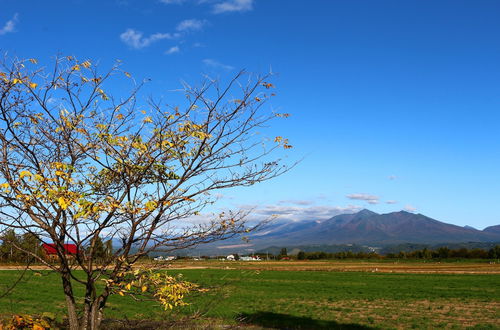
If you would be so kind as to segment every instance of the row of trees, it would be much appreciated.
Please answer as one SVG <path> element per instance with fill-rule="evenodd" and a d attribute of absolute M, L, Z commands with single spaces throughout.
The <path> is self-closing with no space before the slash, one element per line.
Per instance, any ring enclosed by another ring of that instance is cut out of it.
<path fill-rule="evenodd" d="M 442 247 L 435 250 L 425 248 L 421 250 L 417 250 L 409 252 L 392 253 L 385 255 L 381 255 L 375 252 L 344 252 L 328 253 L 319 251 L 317 252 L 308 252 L 300 251 L 296 257 L 299 260 L 339 259 L 434 259 L 438 260 L 443 259 L 455 259 L 459 258 L 464 259 L 500 259 L 500 245 L 496 245 L 495 247 L 488 250 L 480 249 L 469 249 L 465 248 L 455 249 L 450 249 L 446 247 Z M 281 254 L 276 258 L 280 259 Z"/>
<path fill-rule="evenodd" d="M 471 249 L 464 248 L 456 249 L 452 249 L 445 247 L 441 247 L 435 250 L 425 248 L 421 250 L 417 250 L 409 252 L 400 252 L 396 254 L 392 253 L 385 256 L 388 258 L 395 258 L 404 259 L 408 258 L 413 259 L 447 259 L 451 258 L 476 259 L 500 259 L 500 245 L 496 245 L 496 246 L 488 250 L 481 249 L 477 248 Z"/>
<path fill-rule="evenodd" d="M 0 237 L 0 262 L 17 263 L 32 263 L 37 261 L 37 257 L 44 258 L 45 256 L 40 239 L 35 235 L 31 233 L 18 234 L 12 228 L 4 232 Z M 104 262 L 111 257 L 113 252 L 112 242 L 111 240 L 103 241 L 100 237 L 97 238 L 92 256 L 96 262 Z M 89 246 L 84 247 L 83 253 L 89 253 Z"/>
<path fill-rule="evenodd" d="M 30 263 L 34 261 L 34 257 L 29 253 L 24 251 L 28 251 L 33 254 L 41 256 L 41 246 L 37 237 L 30 233 L 25 233 L 21 235 L 16 233 L 14 230 L 10 229 L 5 231 L 0 237 L 1 242 L 0 247 L 0 261 L 5 262 L 11 262 L 22 263 L 26 262 Z M 19 249 L 15 247 L 21 247 Z"/>

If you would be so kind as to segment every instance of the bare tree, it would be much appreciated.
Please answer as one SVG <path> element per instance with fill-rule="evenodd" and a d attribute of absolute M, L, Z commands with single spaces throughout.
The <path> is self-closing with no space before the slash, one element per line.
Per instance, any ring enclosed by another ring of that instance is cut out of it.
<path fill-rule="evenodd" d="M 252 229 L 245 219 L 246 211 L 223 212 L 201 224 L 179 226 L 179 220 L 194 216 L 215 201 L 211 193 L 220 189 L 252 185 L 273 178 L 288 170 L 274 155 L 277 148 L 291 148 L 287 140 L 279 137 L 265 140 L 257 132 L 274 118 L 288 116 L 264 110 L 263 105 L 273 94 L 269 75 L 256 77 L 241 71 L 223 87 L 216 81 L 208 79 L 199 87 L 184 85 L 183 93 L 188 104 L 184 107 L 171 106 L 149 99 L 142 106 L 138 93 L 142 84 L 136 84 L 133 78 L 118 65 L 101 74 L 93 63 L 69 57 L 56 58 L 53 68 L 39 68 L 36 59 L 3 61 L 0 77 L 0 226 L 36 236 L 43 242 L 54 244 L 58 258 L 51 260 L 32 254 L 37 260 L 59 273 L 66 301 L 70 329 L 99 329 L 108 297 L 115 293 L 133 294 L 129 285 L 116 288 L 139 258 L 156 249 L 175 250 L 224 239 Z M 114 249 L 112 258 L 95 260 L 96 246 L 101 238 L 121 243 Z M 130 79 L 132 88 L 125 97 L 114 97 L 104 90 Z M 85 289 L 83 304 L 78 306 L 74 293 L 74 285 L 83 285 Z M 76 255 L 69 255 L 65 244 L 77 245 Z M 98 290 L 95 284 L 103 278 L 106 282 L 104 289 Z M 75 276 L 75 270 L 83 271 L 85 276 Z"/>

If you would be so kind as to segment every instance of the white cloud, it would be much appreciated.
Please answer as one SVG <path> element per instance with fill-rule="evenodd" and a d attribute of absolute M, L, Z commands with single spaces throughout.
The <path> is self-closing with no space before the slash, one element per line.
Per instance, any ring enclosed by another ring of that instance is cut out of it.
<path fill-rule="evenodd" d="M 14 14 L 13 18 L 7 21 L 4 26 L 0 29 L 0 35 L 4 35 L 8 33 L 11 33 L 15 31 L 15 26 L 18 21 L 18 13 Z"/>
<path fill-rule="evenodd" d="M 161 3 L 168 5 L 180 5 L 184 4 L 207 5 L 212 5 L 212 14 L 218 14 L 230 12 L 244 12 L 253 10 L 254 0 L 157 0 Z"/>
<path fill-rule="evenodd" d="M 391 175 L 387 178 L 390 180 L 396 180 L 397 178 L 397 176 L 393 175 Z"/>
<path fill-rule="evenodd" d="M 167 4 L 181 4 L 185 2 L 187 0 L 158 0 L 162 3 Z"/>
<path fill-rule="evenodd" d="M 387 199 L 386 204 L 397 204 L 398 202 L 394 200 L 388 200 Z"/>
<path fill-rule="evenodd" d="M 261 218 L 262 219 L 268 218 L 271 216 L 278 216 L 279 218 L 283 218 L 295 221 L 310 220 L 325 220 L 340 214 L 359 212 L 363 207 L 354 205 L 340 206 L 325 206 L 325 205 L 305 207 L 297 206 L 271 205 L 267 205 L 256 208 L 249 206 L 241 206 L 242 209 L 254 209 L 251 213 L 252 217 L 257 219 Z"/>
<path fill-rule="evenodd" d="M 336 206 L 323 205 L 306 207 L 307 206 L 281 205 L 239 205 L 234 208 L 244 213 L 248 213 L 245 219 L 249 224 L 255 224 L 264 221 L 270 220 L 274 218 L 290 221 L 322 221 L 327 220 L 339 214 L 350 214 L 358 212 L 364 208 L 356 205 Z M 175 221 L 172 225 L 176 228 L 184 228 L 195 225 L 205 225 L 218 218 L 217 213 L 202 213 L 195 216 L 194 215 L 180 220 Z"/>
<path fill-rule="evenodd" d="M 165 52 L 166 55 L 169 55 L 173 54 L 178 53 L 180 52 L 180 48 L 178 46 L 174 46 L 170 48 L 166 51 Z"/>
<path fill-rule="evenodd" d="M 229 0 L 218 3 L 216 3 L 213 7 L 213 13 L 218 14 L 228 12 L 240 12 L 251 11 L 253 8 L 253 0 Z"/>
<path fill-rule="evenodd" d="M 414 206 L 410 205 L 406 205 L 404 208 L 405 211 L 410 212 L 416 212 L 417 210 Z"/>
<path fill-rule="evenodd" d="M 213 68 L 217 68 L 227 70 L 231 70 L 235 68 L 231 66 L 224 64 L 212 59 L 206 59 L 202 60 L 203 64 L 205 64 L 205 65 Z"/>
<path fill-rule="evenodd" d="M 192 19 L 188 19 L 182 21 L 178 24 L 176 29 L 181 32 L 196 31 L 201 30 L 208 22 L 205 20 Z"/>
<path fill-rule="evenodd" d="M 173 39 L 179 36 L 177 34 L 163 33 L 157 33 L 153 34 L 148 37 L 144 37 L 142 32 L 134 30 L 129 28 L 124 32 L 120 35 L 120 39 L 126 44 L 132 48 L 139 49 L 150 46 L 154 42 L 165 39 Z"/>
<path fill-rule="evenodd" d="M 354 200 L 361 200 L 373 205 L 379 203 L 379 198 L 378 196 L 361 193 L 357 194 L 350 194 L 346 196 L 348 198 Z"/>

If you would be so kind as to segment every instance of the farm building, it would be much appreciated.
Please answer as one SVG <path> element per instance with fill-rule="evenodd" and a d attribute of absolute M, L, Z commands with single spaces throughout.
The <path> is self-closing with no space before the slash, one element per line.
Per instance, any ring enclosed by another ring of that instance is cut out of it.
<path fill-rule="evenodd" d="M 43 244 L 42 245 L 43 251 L 46 258 L 51 259 L 57 258 L 57 255 L 56 244 L 50 243 L 45 243 Z M 66 255 L 75 255 L 78 253 L 78 249 L 76 245 L 74 244 L 65 244 L 63 245 L 65 252 Z"/>

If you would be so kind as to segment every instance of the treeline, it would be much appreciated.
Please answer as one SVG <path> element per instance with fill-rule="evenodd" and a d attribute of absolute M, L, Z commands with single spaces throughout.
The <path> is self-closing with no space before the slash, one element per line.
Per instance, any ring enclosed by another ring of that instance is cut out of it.
<path fill-rule="evenodd" d="M 7 230 L 0 237 L 1 242 L 0 247 L 0 261 L 5 262 L 34 262 L 33 257 L 28 253 L 23 251 L 27 251 L 37 255 L 41 255 L 42 251 L 41 245 L 38 239 L 35 235 L 28 233 L 21 235 L 16 234 L 14 230 Z"/>
<path fill-rule="evenodd" d="M 35 259 L 32 254 L 40 257 L 44 257 L 44 250 L 41 242 L 37 236 L 30 233 L 26 233 L 22 235 L 17 234 L 14 230 L 6 230 L 0 237 L 0 262 L 24 263 L 29 262 L 35 262 Z M 104 261 L 110 258 L 113 252 L 112 241 L 110 240 L 103 242 L 99 236 L 95 243 L 93 255 L 93 259 Z M 88 251 L 84 248 L 84 252 Z"/>
<path fill-rule="evenodd" d="M 390 253 L 386 255 L 382 255 L 375 252 L 338 252 L 334 253 L 318 252 L 306 252 L 300 251 L 296 257 L 299 260 L 341 259 L 434 259 L 438 260 L 445 259 L 500 259 L 500 245 L 497 245 L 489 250 L 479 249 L 469 249 L 465 248 L 455 249 L 450 249 L 446 247 L 441 247 L 435 250 L 425 248 L 421 250 L 417 250 L 409 252 Z"/>

